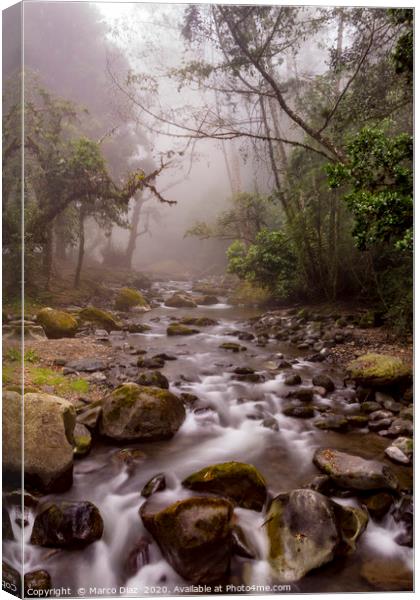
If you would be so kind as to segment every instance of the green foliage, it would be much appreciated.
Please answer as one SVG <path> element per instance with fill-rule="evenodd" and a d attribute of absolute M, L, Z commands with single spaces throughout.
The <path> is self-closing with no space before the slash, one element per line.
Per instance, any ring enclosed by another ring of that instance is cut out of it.
<path fill-rule="evenodd" d="M 364 249 L 378 242 L 390 242 L 398 249 L 410 249 L 412 245 L 412 230 L 413 212 L 412 137 L 404 133 L 393 137 L 387 136 L 383 129 L 368 127 L 361 130 L 347 145 L 348 163 L 328 165 L 327 170 L 330 187 L 335 188 L 347 185 L 351 189 L 344 197 L 355 219 L 353 232 L 358 248 Z"/>
<path fill-rule="evenodd" d="M 392 59 L 395 67 L 396 74 L 405 74 L 409 82 L 412 83 L 413 71 L 414 45 L 413 16 L 415 12 L 411 9 L 389 9 L 388 13 L 392 21 L 398 25 L 405 25 L 406 31 L 399 37 L 392 55 Z"/>
<path fill-rule="evenodd" d="M 260 284 L 271 291 L 276 298 L 283 299 L 291 296 L 296 291 L 296 257 L 289 240 L 282 231 L 270 231 L 263 229 L 257 234 L 255 243 L 246 248 L 241 242 L 235 241 L 228 250 L 229 272 L 236 274 L 241 278 Z"/>

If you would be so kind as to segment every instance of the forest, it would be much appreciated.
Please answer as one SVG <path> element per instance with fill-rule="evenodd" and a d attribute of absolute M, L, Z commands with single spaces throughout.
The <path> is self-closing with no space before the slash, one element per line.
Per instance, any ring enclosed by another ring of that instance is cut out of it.
<path fill-rule="evenodd" d="M 25 397 L 25 453 L 25 485 L 31 517 L 19 512 L 15 497 L 20 464 L 13 444 L 4 446 L 6 480 L 3 575 L 16 590 L 105 585 L 108 595 L 140 595 L 151 585 L 163 596 L 185 585 L 287 584 L 292 592 L 408 591 L 412 589 L 412 509 L 413 412 L 412 373 L 413 295 L 413 9 L 330 6 L 39 2 L 25 3 L 23 37 L 13 8 L 4 12 L 3 79 L 3 429 L 9 440 L 20 439 L 19 402 Z M 23 534 L 27 565 L 21 582 L 18 562 Z M 191 547 L 182 522 L 196 529 L 195 548 Z M 60 548 L 63 552 L 46 554 L 45 548 Z"/>

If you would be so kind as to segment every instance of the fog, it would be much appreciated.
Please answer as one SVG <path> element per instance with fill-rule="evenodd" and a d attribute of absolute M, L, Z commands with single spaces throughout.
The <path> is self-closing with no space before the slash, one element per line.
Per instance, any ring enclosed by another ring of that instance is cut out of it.
<path fill-rule="evenodd" d="M 94 139 L 104 139 L 102 148 L 114 176 L 120 180 L 128 171 L 140 167 L 152 170 L 171 153 L 171 164 L 160 173 L 155 185 L 164 197 L 178 204 L 169 206 L 146 194 L 138 231 L 147 220 L 146 232 L 138 237 L 132 263 L 132 268 L 179 275 L 193 275 L 224 271 L 227 240 L 201 240 L 184 234 L 198 221 L 213 222 L 221 211 L 229 207 L 232 192 L 251 192 L 270 193 L 274 186 L 273 173 L 269 165 L 267 144 L 241 137 L 224 141 L 207 139 L 190 140 L 184 129 L 155 119 L 157 113 L 187 127 L 192 114 L 213 125 L 217 118 L 230 119 L 235 123 L 249 121 L 251 129 L 257 127 L 256 106 L 247 96 L 232 98 L 188 81 L 182 87 L 176 78 L 167 76 L 171 69 L 179 69 L 192 60 L 215 60 L 214 48 L 209 45 L 189 49 L 180 33 L 186 5 L 158 5 L 106 3 L 25 3 L 25 67 L 42 84 L 55 93 L 88 109 L 89 117 L 80 125 L 82 132 Z M 309 47 L 303 43 L 298 55 L 292 55 L 275 67 L 281 77 L 292 79 L 300 73 L 303 79 L 324 71 L 327 54 L 325 44 L 314 50 L 313 40 Z M 103 248 L 110 243 L 121 252 L 127 246 L 129 229 L 114 226 L 111 234 L 98 245 L 88 243 L 97 237 L 97 226 L 93 221 L 87 224 L 87 249 L 93 246 L 90 258 L 100 261 Z M 279 115 L 281 134 L 291 134 L 298 140 L 300 135 L 286 116 Z M 138 77 L 137 87 L 128 85 L 129 78 Z M 26 87 L 33 85 L 28 77 Z M 334 32 L 325 32 L 333 38 Z M 136 203 L 132 200 L 130 212 Z"/>

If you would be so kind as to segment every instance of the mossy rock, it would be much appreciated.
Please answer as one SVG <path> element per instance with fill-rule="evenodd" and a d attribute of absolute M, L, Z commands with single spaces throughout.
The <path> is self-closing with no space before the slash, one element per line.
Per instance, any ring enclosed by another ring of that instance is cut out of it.
<path fill-rule="evenodd" d="M 183 325 L 190 325 L 198 327 L 201 327 L 214 326 L 218 324 L 217 320 L 206 317 L 185 317 L 179 322 Z"/>
<path fill-rule="evenodd" d="M 92 443 L 92 437 L 90 432 L 88 428 L 84 425 L 80 423 L 76 423 L 74 431 L 74 441 L 75 445 L 74 450 L 74 455 L 78 457 L 86 456 L 90 451 Z"/>
<path fill-rule="evenodd" d="M 410 381 L 412 375 L 412 371 L 411 367 L 398 358 L 388 355 L 370 353 L 362 356 L 350 362 L 347 368 L 347 375 L 359 385 L 370 387 L 378 388 L 396 385 L 406 381 Z"/>
<path fill-rule="evenodd" d="M 24 412 L 24 463 L 25 481 L 36 488 L 46 492 L 63 491 L 69 488 L 72 483 L 73 461 L 73 448 L 74 444 L 73 433 L 76 421 L 76 412 L 74 406 L 65 399 L 55 396 L 37 393 L 26 393 L 23 400 Z M 3 397 L 3 469 L 13 478 L 20 478 L 22 466 L 21 461 L 21 448 L 22 426 L 21 422 L 22 396 L 14 392 L 6 392 Z"/>
<path fill-rule="evenodd" d="M 137 290 L 130 288 L 121 288 L 118 292 L 115 301 L 115 308 L 120 311 L 126 312 L 135 307 L 140 307 L 146 310 L 150 310 L 150 306 L 142 294 Z"/>
<path fill-rule="evenodd" d="M 169 389 L 169 382 L 167 378 L 159 371 L 149 371 L 141 374 L 136 382 L 141 386 L 150 386 L 159 388 L 164 389 Z"/>
<path fill-rule="evenodd" d="M 229 571 L 232 549 L 232 528 L 233 506 L 229 501 L 221 498 L 200 496 L 186 499 L 163 508 L 155 501 L 158 495 L 154 495 L 141 506 L 140 513 L 144 526 L 156 540 L 165 558 L 178 574 L 188 581 L 199 584 L 208 584 L 223 581 Z"/>
<path fill-rule="evenodd" d="M 83 322 L 87 321 L 98 325 L 104 329 L 109 332 L 112 331 L 120 330 L 122 327 L 121 323 L 115 319 L 113 315 L 109 312 L 92 306 L 88 306 L 79 312 L 79 319 Z"/>
<path fill-rule="evenodd" d="M 43 328 L 47 337 L 51 339 L 58 339 L 68 337 L 74 337 L 78 328 L 78 322 L 72 315 L 66 312 L 46 307 L 42 309 L 37 315 L 37 321 Z"/>
<path fill-rule="evenodd" d="M 272 502 L 265 523 L 270 546 L 268 560 L 273 569 L 282 581 L 297 581 L 303 577 L 309 572 L 333 560 L 336 548 L 340 540 L 340 536 L 336 521 L 332 502 L 325 496 L 313 490 L 307 489 L 297 489 L 287 494 L 283 494 L 275 498 Z"/>
<path fill-rule="evenodd" d="M 185 408 L 182 400 L 167 390 L 154 387 L 142 386 L 129 382 L 121 385 L 103 400 L 100 424 L 100 431 L 104 436 L 117 441 L 152 441 L 172 438 L 185 420 Z"/>
<path fill-rule="evenodd" d="M 220 344 L 219 348 L 230 351 L 236 353 L 237 353 L 241 351 L 246 351 L 247 349 L 246 347 L 236 343 L 232 342 L 227 342 Z"/>
<path fill-rule="evenodd" d="M 192 490 L 207 493 L 211 493 L 227 497 L 241 507 L 254 510 L 261 511 L 265 503 L 267 495 L 265 480 L 254 466 L 246 463 L 234 462 L 227 462 L 209 466 L 189 476 L 182 482 L 184 486 Z"/>
<path fill-rule="evenodd" d="M 167 335 L 170 336 L 178 336 L 193 335 L 199 333 L 199 330 L 191 328 L 186 325 L 185 325 L 178 323 L 174 323 L 170 325 L 169 325 L 167 329 Z"/>
<path fill-rule="evenodd" d="M 36 516 L 31 536 L 31 543 L 39 546 L 74 549 L 82 548 L 101 538 L 104 528 L 104 524 L 98 508 L 90 502 L 84 501 L 63 501 L 46 504 L 40 507 Z"/>

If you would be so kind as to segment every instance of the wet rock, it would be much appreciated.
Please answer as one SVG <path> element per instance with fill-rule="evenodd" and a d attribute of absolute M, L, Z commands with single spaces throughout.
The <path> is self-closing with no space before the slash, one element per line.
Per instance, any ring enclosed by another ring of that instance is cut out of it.
<path fill-rule="evenodd" d="M 63 491 L 72 485 L 73 461 L 73 432 L 76 421 L 76 413 L 73 405 L 68 401 L 58 397 L 39 393 L 29 393 L 24 395 L 24 450 L 25 460 L 24 469 L 26 482 L 46 492 L 55 491 Z M 20 478 L 21 468 L 21 419 L 22 399 L 21 395 L 14 392 L 5 392 L 3 396 L 3 470 L 12 477 Z"/>
<path fill-rule="evenodd" d="M 389 411 L 393 413 L 399 413 L 403 408 L 403 404 L 399 402 L 397 402 L 392 399 L 387 399 L 382 402 L 384 409 Z"/>
<path fill-rule="evenodd" d="M 220 495 L 228 498 L 240 507 L 258 511 L 262 510 L 266 500 L 267 494 L 265 480 L 253 465 L 237 462 L 228 462 L 209 466 L 191 475 L 183 480 L 182 484 L 189 489 L 205 493 L 210 493 Z"/>
<path fill-rule="evenodd" d="M 387 436 L 391 437 L 408 436 L 413 436 L 413 421 L 397 418 L 393 422 L 390 428 L 388 429 Z"/>
<path fill-rule="evenodd" d="M 302 387 L 302 388 L 297 389 L 290 392 L 286 397 L 295 398 L 303 402 L 309 402 L 313 400 L 314 391 L 313 388 L 306 388 Z"/>
<path fill-rule="evenodd" d="M 136 309 L 141 310 L 146 312 L 150 310 L 150 306 L 142 294 L 138 291 L 132 288 L 128 288 L 126 287 L 119 290 L 115 299 L 115 308 L 120 311 L 127 312 L 132 309 Z"/>
<path fill-rule="evenodd" d="M 350 363 L 347 368 L 348 376 L 358 384 L 367 387 L 380 388 L 397 385 L 403 382 L 411 381 L 411 368 L 400 359 L 389 355 L 370 353 L 359 357 Z"/>
<path fill-rule="evenodd" d="M 129 323 L 126 327 L 126 331 L 133 334 L 140 333 L 144 333 L 151 330 L 152 329 L 149 325 L 142 323 Z"/>
<path fill-rule="evenodd" d="M 86 501 L 63 501 L 48 504 L 40 507 L 35 519 L 30 542 L 35 545 L 73 549 L 82 548 L 101 538 L 104 525 L 99 511 L 95 505 Z"/>
<path fill-rule="evenodd" d="M 90 432 L 85 425 L 84 425 L 79 422 L 75 424 L 74 435 L 74 441 L 75 445 L 74 450 L 74 455 L 78 457 L 82 457 L 87 455 L 90 451 L 92 443 L 92 437 Z"/>
<path fill-rule="evenodd" d="M 373 421 L 369 421 L 368 426 L 371 431 L 378 432 L 382 431 L 386 429 L 392 425 L 393 419 L 391 418 L 386 418 L 381 420 Z"/>
<path fill-rule="evenodd" d="M 174 293 L 172 296 L 165 301 L 165 306 L 169 307 L 178 308 L 195 308 L 197 305 L 195 301 L 192 298 L 185 294 L 178 293 Z"/>
<path fill-rule="evenodd" d="M 156 540 L 165 558 L 178 574 L 189 581 L 203 584 L 223 581 L 229 570 L 232 551 L 232 525 L 233 505 L 228 501 L 221 498 L 199 496 L 177 502 L 162 510 L 154 506 L 152 499 L 145 502 L 140 509 L 140 515 L 146 528 Z"/>
<path fill-rule="evenodd" d="M 206 317 L 184 317 L 180 322 L 180 324 L 186 325 L 190 325 L 198 327 L 202 327 L 215 326 L 219 323 L 218 322 L 217 320 Z"/>
<path fill-rule="evenodd" d="M 93 324 L 102 328 L 109 333 L 111 331 L 116 331 L 122 329 L 122 324 L 109 312 L 98 308 L 93 306 L 89 306 L 79 311 L 78 316 L 81 322 L 88 322 Z"/>
<path fill-rule="evenodd" d="M 363 427 L 367 426 L 368 422 L 368 416 L 366 415 L 349 415 L 345 418 L 347 418 L 347 422 L 349 426 L 354 427 Z"/>
<path fill-rule="evenodd" d="M 160 369 L 164 367 L 165 362 L 162 358 L 155 356 L 157 357 L 147 358 L 139 357 L 137 361 L 137 366 L 141 368 L 150 369 Z"/>
<path fill-rule="evenodd" d="M 192 406 L 200 399 L 194 394 L 186 392 L 182 392 L 180 395 L 181 400 L 183 401 L 185 405 L 190 406 Z"/>
<path fill-rule="evenodd" d="M 100 423 L 100 432 L 107 437 L 119 441 L 153 441 L 171 438 L 178 431 L 185 418 L 185 409 L 181 400 L 169 391 L 158 388 L 142 386 L 130 382 L 122 384 L 103 400 L 102 413 Z"/>
<path fill-rule="evenodd" d="M 134 473 L 139 465 L 148 457 L 142 450 L 135 448 L 124 448 L 113 453 L 112 458 L 113 462 L 119 467 L 123 466 L 127 471 L 130 475 Z"/>
<path fill-rule="evenodd" d="M 2 588 L 4 591 L 16 596 L 21 596 L 21 576 L 19 572 L 7 563 L 4 561 L 2 561 Z"/>
<path fill-rule="evenodd" d="M 361 404 L 361 408 L 362 412 L 369 413 L 378 412 L 381 408 L 380 404 L 374 401 L 366 401 L 362 403 Z"/>
<path fill-rule="evenodd" d="M 398 480 L 393 472 L 385 465 L 377 461 L 363 459 L 363 458 L 336 450 L 327 448 L 328 449 L 320 449 L 315 452 L 313 460 L 315 464 L 320 470 L 329 475 L 336 485 L 345 489 L 360 490 L 372 490 L 389 489 L 394 491 L 398 490 L 399 486 Z"/>
<path fill-rule="evenodd" d="M 404 525 L 405 531 L 399 534 L 395 540 L 400 545 L 412 547 L 413 545 L 413 497 L 410 495 L 404 495 L 401 499 L 398 505 L 394 509 L 392 513 L 395 521 Z"/>
<path fill-rule="evenodd" d="M 315 413 L 314 408 L 308 405 L 298 405 L 290 403 L 285 405 L 282 410 L 283 414 L 290 417 L 301 418 L 310 418 L 314 417 Z"/>
<path fill-rule="evenodd" d="M 217 296 L 213 295 L 205 295 L 196 299 L 196 303 L 199 305 L 211 306 L 212 305 L 218 304 L 221 302 L 220 301 Z"/>
<path fill-rule="evenodd" d="M 35 570 L 24 575 L 24 582 L 25 596 L 33 597 L 35 596 L 39 597 L 46 596 L 46 592 L 52 588 L 51 576 L 47 571 L 43 570 Z"/>
<path fill-rule="evenodd" d="M 272 417 L 268 417 L 263 420 L 262 425 L 264 427 L 270 429 L 274 431 L 279 431 L 279 425 L 276 419 Z"/>
<path fill-rule="evenodd" d="M 141 374 L 136 382 L 141 386 L 148 386 L 157 387 L 163 389 L 169 389 L 169 382 L 167 378 L 159 371 L 150 371 Z"/>
<path fill-rule="evenodd" d="M 308 488 L 327 496 L 331 495 L 334 491 L 334 485 L 331 479 L 328 475 L 317 475 L 308 483 L 310 484 L 305 485 L 305 488 Z"/>
<path fill-rule="evenodd" d="M 388 592 L 393 591 L 413 591 L 413 573 L 407 567 L 404 561 L 397 559 L 390 559 L 387 557 L 369 560 L 362 565 L 360 572 L 362 578 L 370 584 L 375 589 Z"/>
<path fill-rule="evenodd" d="M 247 341 L 251 341 L 255 339 L 255 337 L 252 333 L 248 332 L 239 332 L 237 336 L 239 340 Z"/>
<path fill-rule="evenodd" d="M 383 518 L 387 513 L 393 504 L 394 500 L 393 496 L 387 492 L 380 492 L 363 499 L 363 503 L 364 503 L 369 513 L 374 519 L 379 520 Z"/>
<path fill-rule="evenodd" d="M 37 321 L 43 328 L 47 337 L 51 339 L 57 339 L 67 337 L 74 337 L 78 328 L 78 322 L 72 315 L 66 312 L 57 310 L 50 308 L 43 308 L 37 315 Z"/>
<path fill-rule="evenodd" d="M 278 369 L 286 369 L 291 368 L 292 365 L 286 360 L 280 360 L 277 366 Z"/>
<path fill-rule="evenodd" d="M 70 369 L 74 372 L 93 372 L 106 370 L 108 367 L 107 361 L 100 359 L 90 358 L 83 359 L 72 361 L 66 362 L 66 368 Z"/>
<path fill-rule="evenodd" d="M 313 377 L 312 382 L 314 386 L 325 388 L 327 392 L 331 392 L 335 390 L 335 385 L 333 381 L 329 376 L 322 374 L 318 374 Z"/>
<path fill-rule="evenodd" d="M 303 577 L 312 570 L 319 567 L 333 559 L 340 537 L 336 522 L 333 506 L 330 500 L 321 494 L 309 489 L 299 489 L 277 497 L 272 501 L 265 524 L 270 545 L 268 560 L 281 581 L 297 581 Z"/>
<path fill-rule="evenodd" d="M 149 548 L 151 541 L 147 538 L 141 537 L 131 550 L 128 556 L 124 566 L 124 573 L 127 578 L 133 577 L 139 570 L 145 566 L 150 563 L 150 557 Z"/>
<path fill-rule="evenodd" d="M 326 430 L 330 430 L 342 432 L 348 430 L 348 424 L 346 416 L 331 413 L 324 415 L 321 419 L 317 419 L 312 423 L 319 429 Z"/>
<path fill-rule="evenodd" d="M 337 526 L 339 530 L 341 539 L 336 551 L 336 555 L 347 555 L 353 553 L 356 549 L 356 543 L 359 538 L 366 529 L 369 519 L 367 511 L 360 508 L 349 506 L 343 506 L 333 501 L 334 512 Z"/>
<path fill-rule="evenodd" d="M 399 417 L 404 420 L 408 420 L 413 421 L 413 406 L 409 406 L 402 409 L 399 414 Z"/>
<path fill-rule="evenodd" d="M 166 489 L 166 481 L 164 473 L 159 473 L 146 483 L 141 492 L 141 496 L 148 498 L 153 494 L 159 491 Z"/>
<path fill-rule="evenodd" d="M 193 335 L 199 333 L 199 330 L 191 328 L 185 325 L 183 325 L 179 323 L 174 323 L 170 325 L 169 325 L 166 331 L 167 335 L 170 336 L 178 336 Z"/>
<path fill-rule="evenodd" d="M 284 380 L 284 384 L 290 386 L 300 385 L 302 382 L 301 376 L 300 375 L 296 373 L 292 373 L 292 374 L 287 375 Z"/>
<path fill-rule="evenodd" d="M 385 449 L 385 454 L 392 460 L 398 463 L 404 464 L 408 464 L 411 462 L 413 453 L 413 439 L 405 437 L 400 437 L 392 442 L 392 444 Z"/>
<path fill-rule="evenodd" d="M 232 549 L 234 554 L 244 558 L 255 559 L 256 555 L 255 551 L 251 548 L 241 527 L 236 524 L 232 529 L 232 540 L 233 544 Z"/>
<path fill-rule="evenodd" d="M 386 419 L 393 418 L 394 414 L 390 411 L 384 410 L 377 410 L 369 414 L 369 421 L 380 421 L 384 419 Z"/>
<path fill-rule="evenodd" d="M 94 406 L 83 410 L 77 414 L 77 423 L 84 425 L 93 431 L 97 428 L 102 410 L 102 406 Z"/>
<path fill-rule="evenodd" d="M 164 353 L 160 353 L 153 356 L 154 359 L 160 359 L 164 361 L 173 361 L 177 360 L 177 356 L 176 356 L 173 354 L 171 354 L 163 352 Z"/>
<path fill-rule="evenodd" d="M 220 345 L 219 348 L 231 351 L 235 353 L 242 351 L 245 351 L 247 348 L 236 343 L 232 342 L 225 342 Z"/>

